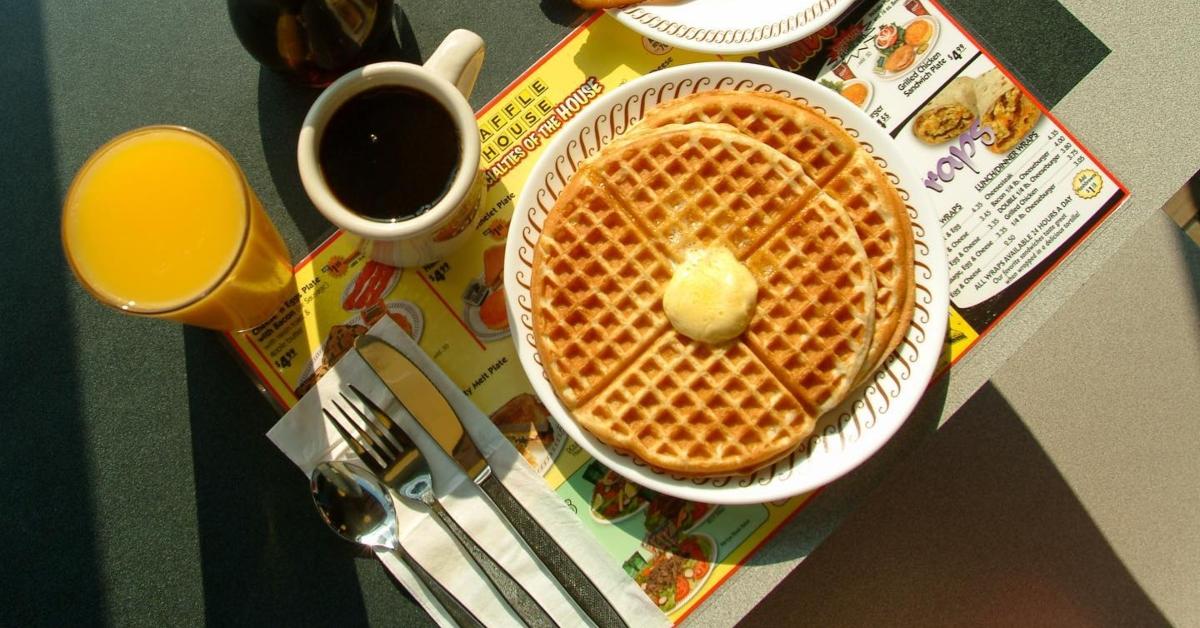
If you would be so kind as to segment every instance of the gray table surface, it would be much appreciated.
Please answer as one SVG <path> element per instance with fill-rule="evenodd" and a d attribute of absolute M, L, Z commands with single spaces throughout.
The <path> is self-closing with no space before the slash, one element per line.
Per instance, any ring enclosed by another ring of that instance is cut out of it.
<path fill-rule="evenodd" d="M 1195 453 L 1200 445 L 1196 424 L 1200 375 L 1200 256 L 1159 208 L 1200 168 L 1200 130 L 1193 122 L 1200 114 L 1200 78 L 1195 71 L 1200 4 L 1187 0 L 1139 4 L 1135 11 L 1118 2 L 1064 0 L 1063 4 L 1113 52 L 1054 107 L 1054 114 L 1132 189 L 1132 200 L 1114 215 L 952 371 L 942 398 L 926 404 L 909 422 L 943 424 L 990 378 L 1058 469 L 1136 581 L 1171 622 L 1181 625 L 1200 624 L 1200 515 L 1200 494 L 1194 486 L 1200 470 Z M 896 458 L 834 485 L 821 496 L 829 506 L 803 512 L 793 523 L 693 617 L 697 625 L 731 625 L 749 611 L 807 555 L 815 539 L 821 539 L 863 500 L 880 498 L 872 493 L 909 453 L 920 450 L 922 436 L 907 427 L 884 453 Z M 912 601 L 890 600 L 885 589 L 872 594 L 901 606 Z M 1171 77 L 1148 90 L 1146 80 Z"/>
<path fill-rule="evenodd" d="M 0 340 L 0 373 L 9 410 L 0 422 L 0 469 L 4 475 L 0 589 L 3 624 L 341 624 L 410 625 L 427 620 L 378 565 L 328 533 L 312 514 L 303 481 L 262 435 L 277 417 L 212 333 L 116 315 L 93 302 L 66 271 L 58 242 L 58 207 L 75 169 L 95 147 L 122 130 L 151 123 L 173 122 L 201 129 L 225 145 L 238 159 L 296 257 L 328 232 L 300 189 L 294 163 L 295 133 L 313 95 L 261 70 L 242 50 L 227 23 L 223 3 L 113 1 L 25 2 L 7 6 L 0 27 L 2 195 L 7 223 L 0 233 L 10 263 L 0 313 L 8 331 Z M 1013 17 L 975 0 L 947 3 L 992 25 L 993 44 L 1055 106 L 1055 113 L 1132 188 L 1135 196 L 946 379 L 898 439 L 867 467 L 826 491 L 688 621 L 704 625 L 732 624 L 758 602 L 990 377 L 1051 455 L 1134 574 L 1168 616 L 1200 621 L 1193 592 L 1200 573 L 1200 542 L 1163 531 L 1194 521 L 1195 491 L 1179 470 L 1196 437 L 1145 439 L 1139 426 L 1178 427 L 1192 415 L 1197 377 L 1196 274 L 1158 208 L 1200 165 L 1195 76 L 1197 3 L 1183 0 L 1143 4 L 1133 13 L 1121 3 L 1068 0 L 1064 4 L 1113 51 L 1073 89 L 1046 60 L 1095 53 L 1093 41 L 1055 39 L 1014 18 L 1008 30 L 994 28 Z M 406 1 L 414 35 L 406 51 L 416 59 L 455 26 L 476 29 L 489 44 L 489 60 L 473 101 L 480 106 L 569 30 L 579 13 L 560 0 L 497 0 L 490 3 Z M 1146 325 L 1123 325 L 1108 312 L 1142 313 L 1151 298 L 1155 303 Z M 1110 459 L 1140 467 L 1137 480 L 1118 474 Z M 1154 384 L 1137 370 L 1160 370 L 1175 386 Z M 1084 411 L 1105 429 L 1084 430 L 1074 418 Z"/>

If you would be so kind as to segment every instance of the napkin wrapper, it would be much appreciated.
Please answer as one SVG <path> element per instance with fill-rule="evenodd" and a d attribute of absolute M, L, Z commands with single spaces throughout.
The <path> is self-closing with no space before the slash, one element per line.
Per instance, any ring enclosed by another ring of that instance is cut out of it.
<path fill-rule="evenodd" d="M 427 375 L 460 417 L 499 481 L 577 564 L 630 626 L 669 626 L 667 619 L 595 540 L 579 520 L 550 489 L 492 423 L 394 321 L 385 316 L 367 332 L 396 347 Z M 487 581 L 480 570 L 426 509 L 403 504 L 397 499 L 399 542 L 422 567 L 488 626 L 520 625 L 520 621 Z M 322 400 L 336 398 L 345 383 L 354 383 L 357 377 L 373 377 L 357 370 L 367 367 L 356 354 L 350 353 L 325 375 L 266 435 L 307 476 L 322 460 L 353 460 L 357 457 L 322 413 Z M 454 626 L 449 616 L 394 551 L 376 551 L 382 563 L 440 625 Z M 479 508 L 488 508 L 485 500 L 480 500 Z"/>

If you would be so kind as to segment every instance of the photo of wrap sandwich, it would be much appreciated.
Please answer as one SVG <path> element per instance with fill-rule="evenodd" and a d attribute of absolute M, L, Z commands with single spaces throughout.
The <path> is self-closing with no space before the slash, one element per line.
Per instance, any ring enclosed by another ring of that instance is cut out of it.
<path fill-rule="evenodd" d="M 917 138 L 928 144 L 940 144 L 956 138 L 968 129 L 978 118 L 975 96 L 975 78 L 960 75 L 944 87 L 914 118 L 913 131 Z"/>
<path fill-rule="evenodd" d="M 941 144 L 957 138 L 977 121 L 983 126 L 991 129 L 995 136 L 994 142 L 988 147 L 990 151 L 1000 154 L 1008 152 L 1027 136 L 1042 116 L 1037 104 L 998 69 L 994 68 L 977 77 L 959 77 L 948 84 L 914 116 L 912 131 L 916 137 L 927 144 Z"/>
<path fill-rule="evenodd" d="M 1000 70 L 995 68 L 977 78 L 975 86 L 975 97 L 982 124 L 992 129 L 996 136 L 995 142 L 988 148 L 993 152 L 1004 153 L 1010 150 L 1026 137 L 1040 119 L 1041 112 L 1036 103 L 1018 87 Z"/>

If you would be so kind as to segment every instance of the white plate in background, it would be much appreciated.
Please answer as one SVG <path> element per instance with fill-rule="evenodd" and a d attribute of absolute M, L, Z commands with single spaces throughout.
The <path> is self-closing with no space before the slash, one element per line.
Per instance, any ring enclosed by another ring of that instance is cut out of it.
<path fill-rule="evenodd" d="M 739 54 L 779 48 L 815 33 L 834 20 L 854 4 L 854 0 L 684 0 L 677 2 L 658 4 L 650 2 L 608 11 L 621 23 L 651 39 L 680 48 L 714 54 Z"/>

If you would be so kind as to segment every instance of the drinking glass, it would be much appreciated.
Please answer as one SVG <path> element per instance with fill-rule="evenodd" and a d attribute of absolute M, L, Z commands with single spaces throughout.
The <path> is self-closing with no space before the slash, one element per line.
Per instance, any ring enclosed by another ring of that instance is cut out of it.
<path fill-rule="evenodd" d="M 269 319 L 294 290 L 289 251 L 232 156 L 215 141 L 196 131 L 181 126 L 150 126 L 126 132 L 103 145 L 81 167 L 68 192 L 62 212 L 62 239 L 67 260 L 80 282 L 100 302 L 128 314 L 160 318 L 217 330 L 232 331 L 247 330 Z"/>

